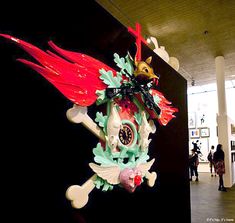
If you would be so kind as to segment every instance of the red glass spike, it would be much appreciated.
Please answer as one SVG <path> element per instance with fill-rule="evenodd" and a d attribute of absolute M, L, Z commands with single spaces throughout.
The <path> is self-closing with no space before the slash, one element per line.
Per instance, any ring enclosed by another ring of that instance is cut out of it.
<path fill-rule="evenodd" d="M 147 45 L 148 45 L 147 41 L 141 36 L 141 27 L 139 23 L 136 23 L 136 30 L 135 30 L 130 27 L 128 27 L 128 31 L 135 37 L 136 37 L 136 47 L 137 45 L 136 59 L 137 61 L 141 61 L 141 44 L 142 42 Z"/>

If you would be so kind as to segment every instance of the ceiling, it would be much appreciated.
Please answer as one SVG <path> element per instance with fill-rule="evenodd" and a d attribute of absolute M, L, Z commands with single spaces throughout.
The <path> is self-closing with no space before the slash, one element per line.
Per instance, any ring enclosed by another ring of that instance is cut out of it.
<path fill-rule="evenodd" d="M 157 0 L 96 0 L 102 6 L 124 25 L 135 27 L 135 23 L 138 22 L 142 25 L 142 36 L 152 36 L 157 38 L 159 46 L 164 46 L 170 56 L 178 58 L 180 65 L 179 73 L 187 79 L 190 86 L 194 79 L 196 85 L 202 85 L 214 82 L 216 81 L 215 68 L 215 56 L 224 56 L 225 60 L 225 74 L 226 80 L 235 80 L 235 0 L 229 0 L 165 0 L 161 1 Z M 150 43 L 150 47 L 153 49 L 154 45 Z"/>

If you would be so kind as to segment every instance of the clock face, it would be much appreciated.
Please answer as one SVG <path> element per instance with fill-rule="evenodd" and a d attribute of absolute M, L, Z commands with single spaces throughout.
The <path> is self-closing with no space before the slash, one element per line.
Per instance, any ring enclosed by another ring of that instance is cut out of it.
<path fill-rule="evenodd" d="M 124 124 L 122 128 L 121 130 L 120 128 L 119 134 L 119 138 L 121 143 L 126 146 L 131 145 L 134 139 L 134 135 L 133 131 L 129 125 L 125 124 Z"/>

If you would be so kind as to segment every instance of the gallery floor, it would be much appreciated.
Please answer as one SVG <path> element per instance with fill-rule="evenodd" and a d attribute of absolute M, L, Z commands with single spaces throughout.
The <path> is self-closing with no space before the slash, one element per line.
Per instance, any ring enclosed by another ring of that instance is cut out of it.
<path fill-rule="evenodd" d="M 235 222 L 235 185 L 231 188 L 227 189 L 227 192 L 218 191 L 218 177 L 211 177 L 209 173 L 199 173 L 199 182 L 194 181 L 194 180 L 190 182 L 191 186 L 190 185 L 191 193 L 191 209 L 192 223 L 221 222 Z"/>

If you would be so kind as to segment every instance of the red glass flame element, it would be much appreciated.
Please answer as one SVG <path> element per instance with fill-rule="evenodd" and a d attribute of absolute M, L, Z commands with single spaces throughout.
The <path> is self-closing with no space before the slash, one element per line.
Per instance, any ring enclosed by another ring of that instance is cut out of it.
<path fill-rule="evenodd" d="M 134 182 L 136 186 L 139 186 L 141 184 L 142 180 L 141 176 L 140 175 L 136 175 L 134 178 Z"/>
<path fill-rule="evenodd" d="M 39 73 L 51 83 L 66 97 L 75 104 L 82 106 L 91 106 L 97 99 L 96 90 L 105 90 L 107 87 L 100 78 L 100 74 L 99 71 L 101 68 L 112 71 L 115 77 L 117 72 L 105 64 L 94 58 L 84 54 L 61 49 L 51 41 L 47 44 L 58 54 L 53 53 L 49 50 L 45 52 L 33 45 L 17 38 L 4 34 L 0 34 L 1 36 L 14 42 L 28 53 L 39 62 L 39 65 L 24 59 L 19 59 L 17 60 L 27 65 Z M 161 92 L 152 89 L 152 96 L 157 95 L 159 99 L 158 105 L 161 110 L 161 114 L 159 116 L 145 106 L 140 94 L 136 95 L 136 97 L 140 103 L 144 106 L 152 119 L 157 119 L 161 125 L 167 125 L 170 120 L 176 116 L 172 115 L 179 110 L 171 106 L 171 102 L 168 101 Z M 136 43 L 139 44 L 138 58 L 141 59 L 141 42 L 146 42 L 140 35 L 140 26 L 137 22 L 136 27 L 136 31 L 129 27 L 128 30 L 137 37 Z M 134 112 L 134 109 L 128 106 L 126 110 L 130 109 Z"/>
<path fill-rule="evenodd" d="M 0 34 L 1 36 L 13 41 L 27 52 L 41 64 L 39 65 L 24 59 L 19 59 L 17 60 L 27 65 L 39 73 L 51 83 L 65 96 L 74 103 L 81 106 L 89 106 L 93 104 L 97 99 L 96 90 L 103 90 L 107 87 L 99 77 L 100 77 L 99 69 L 103 68 L 106 70 L 111 70 L 115 76 L 117 72 L 105 64 L 87 55 L 81 53 L 77 53 L 61 49 L 57 46 L 51 41 L 48 43 L 51 47 L 58 55 L 53 53 L 50 51 L 45 52 L 31 44 L 11 36 L 10 35 Z"/>

